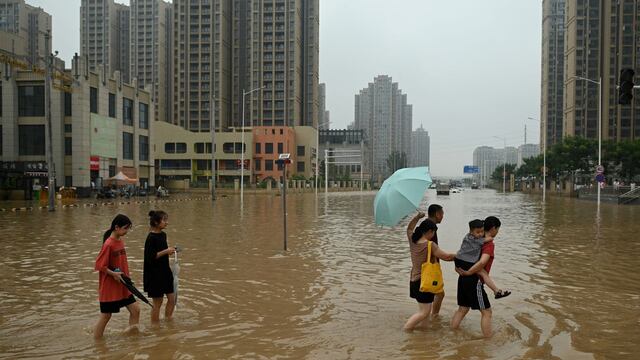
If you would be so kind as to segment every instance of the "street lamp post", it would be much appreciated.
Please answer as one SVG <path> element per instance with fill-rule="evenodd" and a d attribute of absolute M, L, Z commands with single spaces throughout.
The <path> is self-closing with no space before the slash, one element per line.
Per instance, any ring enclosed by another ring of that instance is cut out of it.
<path fill-rule="evenodd" d="M 599 81 L 592 80 L 587 78 L 576 76 L 575 79 L 578 80 L 582 80 L 593 83 L 598 85 L 598 91 L 599 95 L 598 104 L 598 168 L 602 167 L 601 166 L 601 159 L 602 137 L 602 79 L 600 76 Z M 601 193 L 600 184 L 598 184 L 597 189 L 597 203 L 598 209 L 600 205 Z"/>
<path fill-rule="evenodd" d="M 543 145 L 542 143 L 543 161 L 543 202 L 547 201 L 546 200 L 546 148 L 547 126 L 546 122 L 545 121 L 544 128 L 545 129 L 541 129 L 542 133 L 542 139 Z M 528 117 L 529 120 L 540 121 L 540 120 L 530 117 Z"/>
<path fill-rule="evenodd" d="M 265 86 L 257 88 L 245 92 L 243 88 L 242 105 L 242 120 L 241 133 L 242 131 L 241 138 L 242 147 L 241 158 L 241 177 L 240 182 L 241 182 L 240 186 L 241 194 L 240 192 L 241 198 L 241 207 L 243 204 L 244 180 L 244 169 L 245 165 L 244 160 L 244 154 L 246 150 L 245 142 L 244 138 L 245 116 L 245 96 L 253 93 L 254 92 L 265 88 Z"/>
<path fill-rule="evenodd" d="M 45 64 L 46 68 L 45 77 L 45 116 L 47 123 L 47 130 L 48 138 L 46 142 L 47 144 L 48 192 L 48 211 L 55 211 L 55 166 L 53 156 L 53 148 L 52 143 L 53 139 L 52 130 L 51 105 L 52 70 L 53 65 L 54 55 L 50 53 L 49 42 L 51 35 L 48 30 L 45 34 Z"/>
<path fill-rule="evenodd" d="M 503 171 L 503 193 L 506 193 L 506 159 L 507 155 L 506 150 L 506 137 L 502 137 L 494 136 L 495 138 L 503 140 L 504 144 L 504 148 Z"/>

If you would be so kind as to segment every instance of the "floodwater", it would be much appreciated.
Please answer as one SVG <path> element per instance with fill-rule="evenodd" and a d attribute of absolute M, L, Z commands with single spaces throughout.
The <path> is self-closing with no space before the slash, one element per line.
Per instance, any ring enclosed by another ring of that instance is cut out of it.
<path fill-rule="evenodd" d="M 382 230 L 373 224 L 373 193 L 344 193 L 320 194 L 317 203 L 314 194 L 287 194 L 289 252 L 283 252 L 282 197 L 267 195 L 248 195 L 241 215 L 238 196 L 221 197 L 213 206 L 209 200 L 59 209 L 54 214 L 41 211 L 0 214 L 2 260 L 0 274 L 0 358 L 84 358 L 153 359 L 157 358 L 288 359 L 484 359 L 637 359 L 640 352 L 640 260 L 638 253 L 640 226 L 640 207 L 602 204 L 598 217 L 595 203 L 563 198 L 549 198 L 543 207 L 539 198 L 521 194 L 502 195 L 489 190 L 470 190 L 440 198 L 430 189 L 424 203 L 442 203 L 446 212 L 438 234 L 444 250 L 457 251 L 470 219 L 495 214 L 504 222 L 496 242 L 496 258 L 491 274 L 499 286 L 514 291 L 510 297 L 492 301 L 494 338 L 481 340 L 479 312 L 470 312 L 458 332 L 447 327 L 455 308 L 456 275 L 451 263 L 443 263 L 446 295 L 440 317 L 410 334 L 401 330 L 405 321 L 418 307 L 408 296 L 410 259 L 404 226 Z M 132 217 L 134 228 L 125 239 L 133 280 L 142 285 L 143 245 L 148 231 L 146 213 L 155 207 L 169 212 L 168 241 L 181 247 L 180 298 L 174 320 L 150 326 L 150 308 L 142 303 L 140 334 L 124 335 L 129 312 L 114 314 L 102 341 L 93 341 L 92 331 L 99 314 L 96 273 L 92 269 L 101 245 L 101 236 L 117 211 Z"/>

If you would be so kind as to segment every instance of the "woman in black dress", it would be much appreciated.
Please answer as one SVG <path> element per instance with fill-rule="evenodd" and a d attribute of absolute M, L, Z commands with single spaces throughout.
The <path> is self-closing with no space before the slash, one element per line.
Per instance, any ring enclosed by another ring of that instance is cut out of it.
<path fill-rule="evenodd" d="M 167 295 L 167 304 L 165 308 L 165 319 L 171 319 L 176 303 L 173 286 L 173 275 L 169 263 L 169 256 L 175 253 L 176 249 L 168 246 L 166 233 L 162 231 L 168 224 L 168 214 L 163 211 L 149 211 L 151 229 L 145 242 L 143 282 L 144 282 L 144 290 L 153 300 L 153 308 L 151 314 L 151 322 L 159 322 L 159 316 L 164 296 Z"/>

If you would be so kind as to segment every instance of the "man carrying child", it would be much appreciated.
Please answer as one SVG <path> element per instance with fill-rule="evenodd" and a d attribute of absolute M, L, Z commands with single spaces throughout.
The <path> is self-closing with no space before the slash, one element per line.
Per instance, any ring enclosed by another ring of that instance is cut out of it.
<path fill-rule="evenodd" d="M 493 241 L 498 232 L 501 225 L 500 220 L 494 216 L 490 216 L 483 221 L 477 219 L 469 222 L 469 232 L 465 237 L 455 259 L 456 271 L 460 274 L 458 282 L 457 300 L 459 307 L 452 319 L 451 327 L 457 329 L 470 308 L 481 311 L 481 326 L 484 337 L 491 337 L 491 318 L 492 314 L 488 297 L 482 284 L 487 284 L 494 292 L 496 299 L 510 295 L 509 291 L 500 290 L 489 276 L 489 272 L 493 261 L 494 253 L 494 245 Z"/>

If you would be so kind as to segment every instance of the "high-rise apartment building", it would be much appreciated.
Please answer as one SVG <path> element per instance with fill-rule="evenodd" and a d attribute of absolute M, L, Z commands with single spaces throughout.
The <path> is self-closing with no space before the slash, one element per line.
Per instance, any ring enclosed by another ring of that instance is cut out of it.
<path fill-rule="evenodd" d="M 325 130 L 330 129 L 330 111 L 326 109 L 326 86 L 324 83 L 320 83 L 318 91 L 318 129 L 322 129 Z"/>
<path fill-rule="evenodd" d="M 318 114 L 318 0 L 235 0 L 191 1 L 175 0 L 174 5 L 174 74 L 174 117 L 178 124 L 194 131 L 209 131 L 209 93 L 210 83 L 214 83 L 216 118 L 217 129 L 241 126 L 243 110 L 243 94 L 255 89 L 261 89 L 245 96 L 244 110 L 245 126 L 294 126 L 301 125 L 316 126 Z"/>
<path fill-rule="evenodd" d="M 475 149 L 473 153 L 473 165 L 479 168 L 479 173 L 473 175 L 473 179 L 482 186 L 485 186 L 489 184 L 491 180 L 491 176 L 496 169 L 496 168 L 504 166 L 504 164 L 518 164 L 518 149 L 514 147 L 508 147 L 500 149 L 496 149 L 488 146 L 480 146 Z"/>
<path fill-rule="evenodd" d="M 580 136 L 593 139 L 598 138 L 598 119 L 599 103 L 602 103 L 602 139 L 624 140 L 640 138 L 640 96 L 635 96 L 630 105 L 618 105 L 617 86 L 619 82 L 620 70 L 624 68 L 637 68 L 640 61 L 640 33 L 637 26 L 640 21 L 640 0 L 605 1 L 601 0 L 565 0 L 565 38 L 564 113 L 563 136 Z M 582 77 L 602 82 L 602 100 L 599 96 L 597 84 L 575 78 Z"/>
<path fill-rule="evenodd" d="M 374 83 L 369 83 L 368 87 L 361 90 L 359 94 L 355 95 L 355 120 L 354 127 L 365 131 L 365 135 L 369 142 L 369 164 L 371 164 L 372 180 L 379 182 L 391 174 L 387 164 L 387 159 L 393 152 L 404 153 L 409 161 L 411 157 L 412 105 L 407 104 L 407 98 L 389 76 L 381 75 L 374 78 Z"/>
<path fill-rule="evenodd" d="M 430 137 L 428 131 L 425 130 L 422 125 L 420 127 L 411 133 L 411 159 L 409 163 L 410 167 L 426 166 L 430 166 Z"/>
<path fill-rule="evenodd" d="M 542 35 L 542 78 L 540 122 L 541 138 L 546 130 L 547 138 L 547 147 L 561 141 L 563 132 L 563 107 L 564 61 L 564 20 L 565 0 L 543 0 Z M 541 140 L 541 144 L 545 143 Z"/>
<path fill-rule="evenodd" d="M 229 126 L 231 110 L 231 48 L 232 44 L 231 29 L 232 13 L 231 0 L 194 1 L 177 0 L 173 1 L 173 62 L 173 123 L 192 131 L 209 131 L 211 120 L 211 98 L 215 95 L 215 129 L 223 129 Z"/>
<path fill-rule="evenodd" d="M 115 71 L 119 71 L 124 81 L 130 81 L 129 41 L 130 37 L 130 10 L 128 6 L 116 3 L 112 0 L 82 0 L 80 10 L 80 53 L 88 57 L 90 71 L 96 71 L 99 65 L 103 65 L 108 77 L 112 75 Z"/>
<path fill-rule="evenodd" d="M 30 6 L 23 0 L 0 0 L 0 48 L 19 56 L 25 57 L 32 64 L 40 64 L 41 60 L 45 55 L 45 34 L 52 31 L 52 24 L 51 15 L 45 12 L 42 8 Z M 51 48 L 51 38 L 48 39 L 49 50 Z"/>
<path fill-rule="evenodd" d="M 517 166 L 519 167 L 523 165 L 524 164 L 524 160 L 530 158 L 538 156 L 540 153 L 540 146 L 537 144 L 523 144 L 518 147 L 518 153 Z"/>
<path fill-rule="evenodd" d="M 172 65 L 173 47 L 172 39 L 173 25 L 172 13 L 173 9 L 171 4 L 162 0 L 131 0 L 130 17 L 130 75 L 138 79 L 138 86 L 143 87 L 148 84 L 152 86 L 156 108 L 156 120 L 172 122 L 170 118 L 173 110 L 171 106 L 173 83 Z"/>
<path fill-rule="evenodd" d="M 254 93 L 245 99 L 245 125 L 268 126 L 316 126 L 318 117 L 318 92 L 319 0 L 233 0 L 233 80 L 232 91 L 233 103 L 232 122 L 239 127 L 242 117 L 242 93 L 253 89 L 264 87 L 261 91 Z"/>

